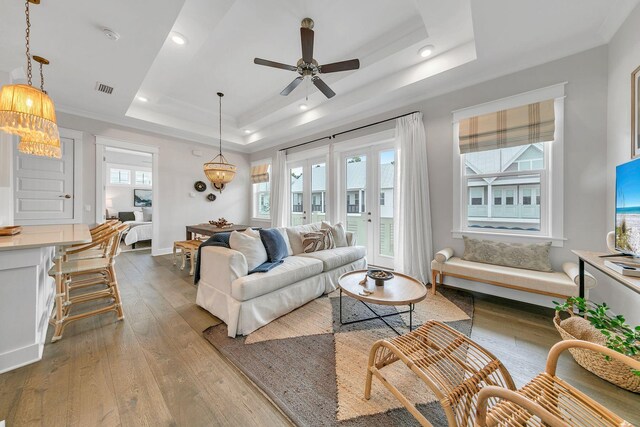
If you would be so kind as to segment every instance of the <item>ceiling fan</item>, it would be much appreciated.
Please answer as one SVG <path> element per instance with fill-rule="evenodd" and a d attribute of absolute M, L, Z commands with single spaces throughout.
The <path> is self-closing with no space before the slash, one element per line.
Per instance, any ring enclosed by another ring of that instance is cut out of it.
<path fill-rule="evenodd" d="M 322 65 L 318 65 L 317 61 L 313 57 L 314 35 L 313 27 L 315 22 L 310 18 L 302 19 L 300 31 L 301 35 L 302 57 L 297 62 L 295 66 L 258 58 L 253 59 L 255 64 L 297 72 L 300 76 L 296 78 L 286 87 L 279 94 L 285 96 L 290 93 L 303 81 L 305 77 L 309 77 L 314 85 L 328 98 L 335 96 L 335 92 L 317 75 L 322 74 L 359 69 L 359 59 L 354 59 Z"/>

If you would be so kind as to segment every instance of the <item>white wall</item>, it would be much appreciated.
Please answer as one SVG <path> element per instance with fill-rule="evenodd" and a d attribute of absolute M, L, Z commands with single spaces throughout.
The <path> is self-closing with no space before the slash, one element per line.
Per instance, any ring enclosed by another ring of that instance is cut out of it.
<path fill-rule="evenodd" d="M 0 226 L 13 225 L 14 221 L 13 208 L 13 189 L 12 168 L 13 146 L 12 136 L 0 130 Z M 9 73 L 0 71 L 0 87 L 11 82 Z"/>
<path fill-rule="evenodd" d="M 608 68 L 608 104 L 607 127 L 607 230 L 614 230 L 615 180 L 615 167 L 620 164 L 629 161 L 631 157 L 631 112 L 631 89 L 630 84 L 632 71 L 640 65 L 640 38 L 637 33 L 640 26 L 640 5 L 634 9 L 625 22 L 614 36 L 609 45 Z M 620 311 L 626 315 L 631 324 L 640 324 L 640 296 L 617 283 L 612 281 L 605 281 L 594 294 L 599 298 L 604 300 L 613 307 L 621 307 Z"/>
<path fill-rule="evenodd" d="M 607 48 L 604 46 L 459 90 L 320 134 L 301 140 L 291 141 L 273 149 L 253 153 L 250 159 L 255 160 L 276 156 L 274 150 L 416 110 L 423 111 L 428 148 L 433 235 L 433 245 L 436 250 L 451 246 L 459 255 L 463 250 L 463 241 L 452 237 L 453 222 L 452 213 L 453 176 L 451 170 L 453 163 L 452 111 L 567 81 L 565 106 L 564 189 L 564 232 L 567 240 L 562 248 L 552 248 L 551 258 L 554 269 L 559 269 L 564 261 L 577 261 L 570 249 L 606 250 L 605 239 L 609 215 L 605 205 L 607 168 L 606 160 L 607 72 Z M 394 127 L 393 121 L 385 124 L 338 137 L 337 142 Z M 512 295 L 509 290 L 490 287 L 484 289 L 497 295 Z M 542 302 L 537 298 L 521 294 L 522 298 L 534 302 Z M 322 140 L 311 147 L 328 143 Z"/>
<path fill-rule="evenodd" d="M 58 124 L 63 127 L 83 131 L 84 181 L 83 204 L 91 209 L 84 211 L 84 223 L 95 223 L 95 143 L 95 135 L 133 143 L 158 147 L 159 151 L 159 180 L 153 184 L 158 186 L 159 191 L 160 245 L 161 250 L 169 251 L 174 241 L 184 239 L 186 225 L 196 224 L 223 217 L 234 223 L 247 223 L 249 216 L 250 204 L 249 165 L 248 156 L 240 153 L 225 151 L 225 156 L 238 167 L 238 173 L 234 180 L 222 194 L 216 193 L 218 197 L 215 202 L 206 201 L 206 196 L 211 190 L 197 194 L 193 188 L 193 183 L 199 180 L 207 182 L 202 170 L 202 164 L 215 156 L 216 152 L 214 147 L 183 140 L 169 138 L 100 121 L 58 112 Z M 197 157 L 192 154 L 192 150 L 202 151 L 202 157 Z M 196 197 L 191 198 L 189 193 L 195 193 Z"/>

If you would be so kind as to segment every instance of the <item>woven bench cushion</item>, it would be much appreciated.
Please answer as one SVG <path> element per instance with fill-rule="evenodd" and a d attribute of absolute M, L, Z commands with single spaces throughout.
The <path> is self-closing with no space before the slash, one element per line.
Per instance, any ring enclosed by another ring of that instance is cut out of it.
<path fill-rule="evenodd" d="M 444 263 L 440 263 L 435 260 L 432 261 L 432 270 L 446 274 L 452 274 L 465 276 L 481 282 L 497 282 L 502 284 L 515 286 L 534 291 L 549 293 L 568 296 L 577 296 L 579 290 L 577 285 L 563 272 L 544 272 L 514 268 L 463 260 L 457 257 L 452 257 Z M 586 288 L 592 287 L 588 280 Z"/>

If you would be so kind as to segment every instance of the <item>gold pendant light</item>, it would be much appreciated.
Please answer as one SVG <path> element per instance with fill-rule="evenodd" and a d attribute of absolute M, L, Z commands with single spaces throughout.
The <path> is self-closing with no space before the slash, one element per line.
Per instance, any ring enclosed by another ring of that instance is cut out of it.
<path fill-rule="evenodd" d="M 25 3 L 27 72 L 28 84 L 4 85 L 0 92 L 0 130 L 20 136 L 21 141 L 18 147 L 19 151 L 29 154 L 61 158 L 59 134 L 56 122 L 55 110 L 53 102 L 43 89 L 43 81 L 41 90 L 32 86 L 32 68 L 30 50 L 30 32 L 29 3 L 39 4 L 41 0 L 27 0 Z M 49 63 L 45 58 L 34 57 L 41 65 Z"/>
<path fill-rule="evenodd" d="M 219 133 L 220 137 L 219 144 L 219 154 L 203 166 L 204 172 L 214 188 L 221 192 L 229 182 L 231 182 L 235 176 L 236 172 L 236 166 L 229 163 L 223 155 L 221 147 L 222 135 L 222 120 L 221 101 L 224 94 L 218 91 L 219 101 Z"/>

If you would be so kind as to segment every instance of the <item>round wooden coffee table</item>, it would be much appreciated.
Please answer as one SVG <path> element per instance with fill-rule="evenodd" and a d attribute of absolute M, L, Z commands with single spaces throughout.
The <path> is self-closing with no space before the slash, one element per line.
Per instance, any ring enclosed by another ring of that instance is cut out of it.
<path fill-rule="evenodd" d="M 360 284 L 368 270 L 357 270 L 341 275 L 338 281 L 340 292 L 340 324 L 345 325 L 378 319 L 381 320 L 395 332 L 399 335 L 401 334 L 384 319 L 388 317 L 409 313 L 409 330 L 412 331 L 412 318 L 415 304 L 425 299 L 427 295 L 427 287 L 418 280 L 410 276 L 394 272 L 394 277 L 384 282 L 384 286 L 376 286 L 374 279 L 367 277 L 367 282 L 364 286 Z M 375 316 L 373 317 L 346 322 L 342 322 L 342 292 L 359 301 L 367 307 Z M 389 305 L 394 306 L 409 305 L 409 310 L 384 315 L 380 315 L 371 308 L 369 304 Z M 373 291 L 373 293 L 366 295 L 362 290 Z"/>

